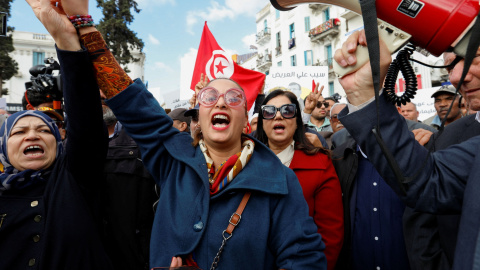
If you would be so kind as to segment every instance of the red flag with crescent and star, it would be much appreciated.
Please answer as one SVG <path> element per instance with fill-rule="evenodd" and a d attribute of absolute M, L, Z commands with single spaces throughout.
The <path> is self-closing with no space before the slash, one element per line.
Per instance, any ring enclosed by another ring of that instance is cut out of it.
<path fill-rule="evenodd" d="M 216 78 L 229 78 L 235 81 L 244 89 L 247 100 L 247 106 L 249 111 L 256 99 L 256 98 L 264 83 L 266 74 L 244 68 L 237 64 L 233 60 L 218 44 L 209 29 L 206 21 L 205 23 L 199 47 L 193 74 L 191 84 L 191 89 L 194 90 L 196 84 L 200 81 L 201 73 L 206 74 L 209 80 L 212 80 Z"/>

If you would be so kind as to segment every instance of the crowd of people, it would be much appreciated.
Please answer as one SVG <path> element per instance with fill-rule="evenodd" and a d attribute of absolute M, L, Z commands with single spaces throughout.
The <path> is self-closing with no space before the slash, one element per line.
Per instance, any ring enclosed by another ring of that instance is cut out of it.
<path fill-rule="evenodd" d="M 26 0 L 40 21 L 54 38 L 63 78 L 64 115 L 54 110 L 51 97 L 26 90 L 23 111 L 4 117 L 0 132 L 2 174 L 0 178 L 0 269 L 107 269 L 143 270 L 160 268 L 227 269 L 477 269 L 480 222 L 477 217 L 480 210 L 476 193 L 479 171 L 475 165 L 480 131 L 480 61 L 480 48 L 462 85 L 458 85 L 463 65 L 454 53 L 445 53 L 451 83 L 441 87 L 432 95 L 437 113 L 435 118 L 422 124 L 414 102 L 395 107 L 380 95 L 379 113 L 374 106 L 371 74 L 368 64 L 356 72 L 339 79 L 347 95 L 348 103 L 342 103 L 337 96 L 323 97 L 323 86 L 318 85 L 303 99 L 299 85 L 290 85 L 266 93 L 260 89 L 250 119 L 244 88 L 229 78 L 209 79 L 202 75 L 190 101 L 191 107 L 175 109 L 166 113 L 140 80 L 132 80 L 117 62 L 88 15 L 89 0 Z M 363 30 L 350 36 L 334 58 L 342 66 L 354 65 L 357 45 L 366 45 Z M 377 112 L 381 115 L 381 132 L 404 177 L 399 183 L 377 143 L 374 133 Z M 391 60 L 381 42 L 381 69 L 386 70 Z"/>

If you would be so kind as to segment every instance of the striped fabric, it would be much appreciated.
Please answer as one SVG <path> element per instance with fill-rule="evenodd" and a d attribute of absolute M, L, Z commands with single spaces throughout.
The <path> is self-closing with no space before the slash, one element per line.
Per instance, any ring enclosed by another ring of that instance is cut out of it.
<path fill-rule="evenodd" d="M 225 188 L 246 165 L 250 159 L 254 149 L 255 145 L 253 141 L 247 138 L 242 138 L 242 151 L 232 156 L 221 164 L 216 171 L 212 160 L 208 154 L 207 148 L 203 140 L 200 140 L 199 145 L 203 154 L 204 154 L 207 164 L 207 168 L 209 176 L 210 188 L 210 194 L 213 195 L 217 193 L 221 190 Z"/>

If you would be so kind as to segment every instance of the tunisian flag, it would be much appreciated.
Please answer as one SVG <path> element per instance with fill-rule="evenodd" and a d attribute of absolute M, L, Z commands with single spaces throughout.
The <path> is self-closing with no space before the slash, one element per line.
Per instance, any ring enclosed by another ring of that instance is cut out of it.
<path fill-rule="evenodd" d="M 265 74 L 247 69 L 240 66 L 232 60 L 218 44 L 208 28 L 206 21 L 205 23 L 199 47 L 194 70 L 191 83 L 191 89 L 194 90 L 196 84 L 200 81 L 201 73 L 206 74 L 209 80 L 212 80 L 216 78 L 229 78 L 235 81 L 244 89 L 247 100 L 248 111 L 251 108 L 259 92 L 263 86 L 265 78 Z"/>

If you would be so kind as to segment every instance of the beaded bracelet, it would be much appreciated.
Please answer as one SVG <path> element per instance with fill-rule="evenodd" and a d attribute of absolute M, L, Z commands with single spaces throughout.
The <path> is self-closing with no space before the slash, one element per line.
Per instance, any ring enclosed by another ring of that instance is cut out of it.
<path fill-rule="evenodd" d="M 93 20 L 91 16 L 92 15 L 73 15 L 68 17 L 71 22 L 74 26 L 74 27 L 78 29 L 82 27 L 85 27 L 94 26 Z"/>

